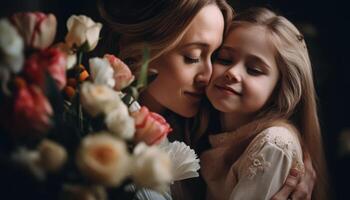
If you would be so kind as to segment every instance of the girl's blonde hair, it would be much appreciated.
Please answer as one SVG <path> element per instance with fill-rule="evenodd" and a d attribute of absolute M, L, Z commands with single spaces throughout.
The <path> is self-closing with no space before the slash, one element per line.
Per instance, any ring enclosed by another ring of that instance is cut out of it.
<path fill-rule="evenodd" d="M 210 4 L 215 4 L 222 11 L 225 21 L 225 28 L 232 20 L 233 14 L 233 10 L 225 0 L 186 0 L 154 1 L 160 3 L 152 5 L 157 8 L 157 13 L 146 13 L 147 17 L 148 18 L 140 16 L 141 20 L 135 20 L 135 22 L 128 23 L 124 23 L 119 20 L 112 11 L 118 8 L 113 9 L 116 1 L 110 0 L 99 0 L 98 3 L 100 12 L 103 18 L 107 21 L 114 31 L 121 34 L 120 45 L 120 58 L 126 62 L 134 71 L 138 70 L 141 64 L 143 52 L 145 45 L 148 47 L 151 53 L 150 62 L 173 48 L 181 39 L 192 20 L 202 8 Z"/>
<path fill-rule="evenodd" d="M 242 137 L 238 137 L 236 143 L 248 144 L 247 141 L 264 129 L 276 124 L 280 124 L 287 121 L 297 128 L 300 133 L 302 146 L 305 152 L 310 154 L 311 159 L 318 178 L 312 197 L 318 200 L 327 198 L 327 176 L 319 122 L 317 113 L 316 96 L 313 80 L 312 68 L 307 49 L 306 44 L 302 35 L 292 23 L 284 17 L 277 15 L 273 12 L 264 8 L 252 8 L 236 15 L 233 21 L 229 28 L 228 33 L 240 27 L 255 26 L 260 26 L 264 27 L 268 34 L 269 39 L 275 47 L 276 54 L 275 59 L 280 73 L 280 77 L 275 89 L 269 100 L 263 108 L 258 112 L 254 121 L 236 131 L 237 132 L 245 132 Z M 203 134 L 206 129 L 204 123 L 209 120 L 205 114 L 199 114 L 201 123 L 197 127 L 198 134 Z M 204 110 L 202 113 L 209 112 Z M 246 134 L 248 129 L 250 133 Z"/>

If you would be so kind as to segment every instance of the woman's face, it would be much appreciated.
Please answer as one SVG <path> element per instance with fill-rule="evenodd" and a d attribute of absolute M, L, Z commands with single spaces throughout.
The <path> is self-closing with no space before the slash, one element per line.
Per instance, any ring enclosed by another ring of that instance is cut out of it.
<path fill-rule="evenodd" d="M 279 76 L 279 72 L 274 58 L 275 52 L 275 48 L 271 45 L 266 28 L 259 26 L 246 26 L 234 29 L 227 37 L 224 42 L 222 47 L 218 52 L 217 58 L 214 62 L 212 79 L 207 89 L 207 95 L 214 107 L 222 112 L 238 114 L 243 117 L 248 117 L 253 115 L 263 107 L 269 99 L 277 83 Z"/>
<path fill-rule="evenodd" d="M 199 108 L 199 103 L 201 99 L 205 94 L 205 88 L 211 78 L 212 68 L 211 57 L 214 51 L 221 45 L 224 26 L 224 20 L 221 10 L 215 5 L 208 5 L 200 10 L 200 12 L 195 16 L 178 45 L 174 48 L 157 59 L 150 63 L 149 67 L 158 70 L 158 77 L 148 86 L 146 92 L 164 109 L 169 109 L 178 114 L 185 117 L 191 117 L 195 115 Z"/>

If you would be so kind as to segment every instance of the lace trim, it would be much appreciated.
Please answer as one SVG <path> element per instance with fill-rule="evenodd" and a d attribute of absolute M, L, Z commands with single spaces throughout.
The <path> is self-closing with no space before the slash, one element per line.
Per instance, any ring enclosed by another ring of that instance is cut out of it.
<path fill-rule="evenodd" d="M 247 150 L 248 160 L 242 162 L 247 162 L 244 168 L 246 172 L 244 174 L 250 179 L 254 178 L 258 172 L 264 173 L 265 170 L 271 166 L 270 162 L 266 161 L 264 156 L 262 153 L 258 153 L 263 146 L 267 143 L 273 144 L 280 148 L 286 155 L 290 155 L 292 160 L 292 167 L 303 173 L 304 173 L 304 168 L 303 163 L 300 162 L 297 156 L 297 150 L 295 144 L 295 140 L 288 133 L 288 136 L 284 136 L 284 134 L 279 135 L 269 134 L 268 129 L 255 138 L 248 147 Z"/>
<path fill-rule="evenodd" d="M 263 154 L 260 154 L 255 157 L 250 157 L 249 159 L 251 162 L 250 166 L 248 167 L 248 171 L 247 176 L 249 179 L 253 179 L 256 175 L 258 171 L 261 171 L 262 173 L 266 170 L 265 169 L 271 166 L 271 163 L 267 161 L 266 162 Z"/>

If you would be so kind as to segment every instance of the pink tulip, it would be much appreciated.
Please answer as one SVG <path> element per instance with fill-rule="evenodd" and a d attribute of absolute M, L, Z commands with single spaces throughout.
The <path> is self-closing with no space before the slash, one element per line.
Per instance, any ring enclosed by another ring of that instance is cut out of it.
<path fill-rule="evenodd" d="M 56 17 L 52 14 L 46 14 L 39 12 L 25 12 L 23 13 L 17 13 L 12 16 L 11 19 L 13 23 L 17 28 L 19 32 L 22 36 L 27 46 L 32 48 L 39 49 L 44 49 L 48 47 L 53 43 L 56 33 L 57 26 L 57 22 Z"/>
<path fill-rule="evenodd" d="M 113 55 L 109 54 L 105 54 L 104 57 L 104 58 L 108 59 L 109 63 L 110 63 L 114 70 L 114 74 L 115 84 L 114 89 L 118 91 L 122 90 L 124 88 L 130 84 L 134 79 L 134 77 L 131 72 L 128 66 L 122 61 L 118 58 Z"/>
<path fill-rule="evenodd" d="M 152 112 L 150 112 L 147 108 L 143 106 L 139 111 L 132 113 L 133 118 L 134 116 L 136 127 L 135 140 L 136 142 L 140 142 L 142 141 L 149 145 L 159 144 L 163 139 L 165 139 L 169 132 L 173 131 L 172 130 L 170 126 L 162 116 L 156 113 Z"/>
<path fill-rule="evenodd" d="M 25 75 L 29 80 L 38 85 L 43 86 L 45 79 L 44 80 L 46 71 L 55 81 L 58 88 L 62 90 L 66 84 L 66 55 L 57 48 L 51 48 L 39 52 L 34 54 L 27 59 L 25 63 L 24 69 Z"/>

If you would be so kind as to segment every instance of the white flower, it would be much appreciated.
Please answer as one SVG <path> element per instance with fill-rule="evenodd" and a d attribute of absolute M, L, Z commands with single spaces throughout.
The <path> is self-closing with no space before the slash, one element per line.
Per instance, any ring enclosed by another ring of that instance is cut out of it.
<path fill-rule="evenodd" d="M 23 52 L 24 44 L 23 40 L 16 30 L 14 26 L 12 26 L 10 22 L 5 19 L 1 19 L 0 22 L 0 78 L 2 89 L 7 93 L 9 93 L 8 89 L 6 85 L 10 77 L 10 73 L 18 73 L 22 69 L 24 61 L 24 56 Z"/>
<path fill-rule="evenodd" d="M 45 172 L 41 166 L 40 165 L 40 155 L 38 151 L 32 151 L 25 148 L 21 148 L 12 154 L 12 160 L 19 164 L 23 166 L 38 179 L 40 180 L 44 180 L 45 178 Z"/>
<path fill-rule="evenodd" d="M 76 65 L 77 61 L 77 56 L 75 52 L 74 54 L 74 51 L 65 43 L 59 43 L 55 46 L 58 48 L 63 52 L 66 53 L 67 59 L 66 71 L 67 70 L 71 69 Z"/>
<path fill-rule="evenodd" d="M 107 186 L 118 186 L 129 174 L 129 170 L 130 158 L 127 151 L 125 143 L 122 141 L 117 139 L 106 132 L 102 132 L 91 135 L 84 138 L 80 147 L 78 151 L 77 158 L 76 162 L 79 170 L 87 177 L 92 180 Z"/>
<path fill-rule="evenodd" d="M 115 84 L 114 75 L 114 71 L 111 65 L 107 59 L 104 59 L 96 57 L 97 58 L 93 58 L 89 59 L 89 64 L 92 78 L 94 83 L 97 84 L 103 84 L 113 88 Z"/>
<path fill-rule="evenodd" d="M 132 175 L 134 182 L 138 185 L 142 187 L 146 187 L 160 191 L 164 191 L 168 185 L 172 180 L 171 165 L 171 161 L 167 153 L 161 151 L 158 147 L 154 146 L 148 146 L 144 143 L 139 143 L 134 150 L 134 158 Z"/>
<path fill-rule="evenodd" d="M 102 25 L 103 24 L 94 22 L 92 19 L 86 16 L 82 15 L 76 16 L 77 15 L 73 15 L 68 19 L 67 24 L 68 34 L 67 34 L 65 39 L 67 44 L 71 47 L 76 46 L 76 47 L 80 47 L 86 43 L 87 43 L 88 47 L 87 51 L 90 51 L 94 49 L 97 45 L 99 38 L 100 31 L 102 27 Z"/>
<path fill-rule="evenodd" d="M 105 114 L 121 106 L 120 105 L 120 104 L 124 104 L 120 98 L 119 94 L 115 91 L 112 89 L 104 85 L 96 85 L 89 82 L 84 82 L 81 87 L 81 102 L 83 107 L 90 115 L 94 117 L 98 115 L 103 113 Z"/>
<path fill-rule="evenodd" d="M 43 168 L 48 171 L 54 172 L 60 169 L 65 163 L 67 159 L 67 153 L 65 149 L 59 144 L 53 141 L 46 139 L 45 139 L 39 144 L 38 148 L 40 155 L 40 163 Z"/>
<path fill-rule="evenodd" d="M 172 162 L 174 178 L 173 177 L 174 181 L 177 181 L 194 177 L 198 177 L 199 175 L 197 171 L 200 169 L 199 160 L 196 154 L 193 149 L 192 150 L 189 146 L 182 142 L 181 142 L 176 141 L 171 143 L 167 142 L 164 142 L 158 146 L 158 147 L 168 153 Z"/>
<path fill-rule="evenodd" d="M 110 112 L 106 115 L 105 122 L 109 131 L 110 131 L 114 134 L 124 139 L 131 139 L 134 137 L 135 131 L 135 124 L 134 120 L 129 114 L 127 106 L 123 103 L 121 102 L 117 108 Z"/>

